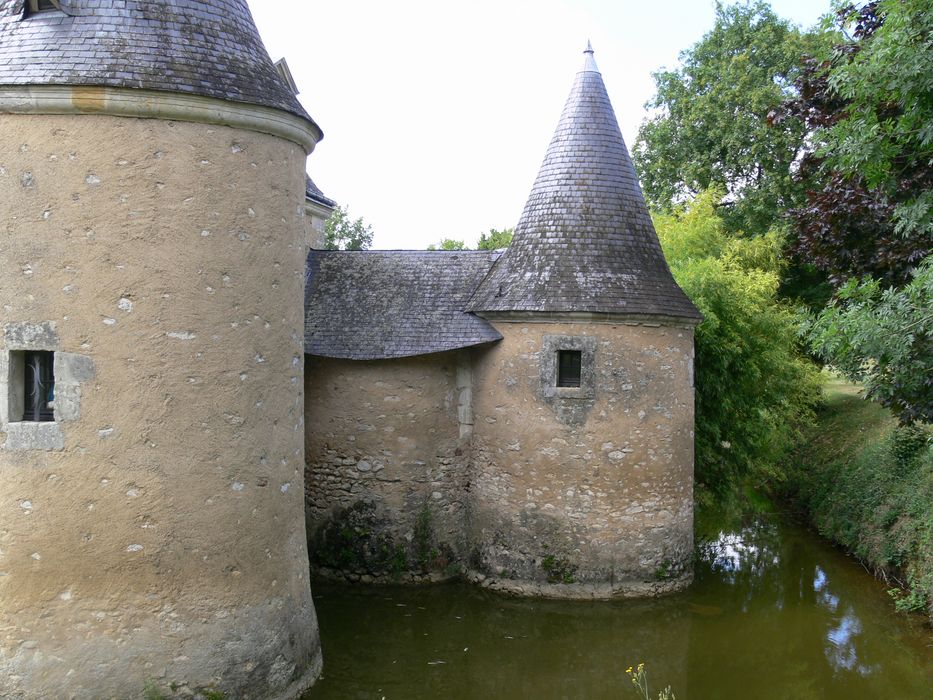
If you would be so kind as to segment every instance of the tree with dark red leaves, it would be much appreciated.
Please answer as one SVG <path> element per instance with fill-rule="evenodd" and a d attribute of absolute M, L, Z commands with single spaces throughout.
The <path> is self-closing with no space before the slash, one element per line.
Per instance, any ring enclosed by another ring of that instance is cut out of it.
<path fill-rule="evenodd" d="M 933 421 L 933 288 L 930 254 L 933 247 L 933 10 L 929 0 L 881 0 L 837 7 L 837 23 L 846 39 L 827 59 L 809 59 L 797 83 L 800 96 L 769 116 L 775 125 L 788 118 L 802 119 L 809 130 L 808 145 L 795 176 L 806 185 L 806 204 L 789 212 L 797 230 L 796 256 L 826 272 L 839 291 L 829 307 L 810 325 L 809 340 L 813 349 L 827 361 L 864 386 L 868 396 L 891 408 L 903 422 Z"/>
<path fill-rule="evenodd" d="M 769 116 L 776 125 L 790 117 L 800 119 L 808 126 L 810 146 L 802 158 L 795 176 L 807 185 L 805 205 L 790 211 L 797 232 L 796 256 L 826 272 L 837 288 L 852 276 L 870 275 L 885 284 L 900 286 L 910 281 L 912 271 L 931 250 L 933 243 L 933 33 L 933 11 L 928 0 L 881 0 L 858 7 L 848 5 L 837 10 L 838 25 L 849 39 L 835 47 L 829 59 L 808 58 L 797 83 L 799 97 Z"/>

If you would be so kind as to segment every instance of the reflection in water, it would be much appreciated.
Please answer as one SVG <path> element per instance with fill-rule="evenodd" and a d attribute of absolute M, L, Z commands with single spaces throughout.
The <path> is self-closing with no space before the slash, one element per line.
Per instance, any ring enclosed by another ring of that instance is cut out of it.
<path fill-rule="evenodd" d="M 837 617 L 838 623 L 829 629 L 825 649 L 826 658 L 835 669 L 840 670 L 855 671 L 863 675 L 881 671 L 879 667 L 871 667 L 859 661 L 858 657 L 856 639 L 863 631 L 862 624 L 852 607 L 847 607 L 843 615 Z M 832 593 L 829 587 L 827 573 L 817 565 L 812 588 L 818 594 L 817 603 L 834 615 L 839 608 L 840 598 Z"/>
<path fill-rule="evenodd" d="M 679 699 L 774 699 L 929 698 L 933 680 L 933 637 L 920 621 L 893 614 L 883 588 L 853 563 L 803 529 L 771 519 L 756 519 L 699 543 L 695 584 L 687 592 L 658 600 L 593 603 L 522 600 L 498 597 L 462 584 L 421 589 L 315 586 L 325 657 L 325 676 L 306 699 L 349 698 L 467 698 L 615 699 L 631 696 L 624 669 L 633 663 L 646 662 L 653 687 L 671 684 Z"/>

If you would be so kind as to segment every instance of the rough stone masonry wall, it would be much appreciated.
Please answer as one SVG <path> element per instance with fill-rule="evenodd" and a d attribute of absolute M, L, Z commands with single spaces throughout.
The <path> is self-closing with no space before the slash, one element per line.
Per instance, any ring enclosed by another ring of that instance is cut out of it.
<path fill-rule="evenodd" d="M 60 380 L 81 408 L 59 416 L 60 444 L 32 439 L 28 429 L 0 425 L 0 692 L 3 697 L 140 697 L 148 681 L 166 693 L 213 687 L 232 697 L 282 697 L 308 686 L 320 668 L 320 652 L 308 578 L 303 512 L 302 222 L 305 153 L 283 139 L 224 127 L 115 117 L 0 115 L 0 354 L 8 355 L 8 343 L 53 345 Z"/>
<path fill-rule="evenodd" d="M 357 361 L 308 356 L 306 371 L 307 468 L 306 473 L 307 522 L 312 566 L 323 575 L 339 574 L 355 581 L 437 578 L 454 573 L 464 537 L 464 490 L 469 453 L 470 411 L 470 363 L 468 351 L 455 351 L 407 358 Z"/>
<path fill-rule="evenodd" d="M 474 370 L 475 399 L 474 472 L 471 494 L 472 577 L 494 587 L 530 595 L 585 597 L 656 593 L 686 585 L 690 578 L 693 523 L 692 497 L 694 397 L 692 383 L 693 334 L 691 328 L 654 325 L 495 322 L 504 339 L 481 357 Z M 557 349 L 579 349 L 584 353 L 583 388 L 555 390 L 553 373 Z"/>

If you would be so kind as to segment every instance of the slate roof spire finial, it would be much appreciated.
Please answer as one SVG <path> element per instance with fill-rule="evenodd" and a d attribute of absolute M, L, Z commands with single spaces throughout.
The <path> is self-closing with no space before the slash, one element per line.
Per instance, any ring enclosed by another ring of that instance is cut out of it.
<path fill-rule="evenodd" d="M 639 314 L 700 321 L 701 315 L 675 282 L 666 263 L 602 77 L 593 60 L 591 46 L 587 44 L 585 69 L 578 73 L 511 243 L 472 296 L 466 310 L 482 314 L 543 312 L 560 313 Z"/>
<path fill-rule="evenodd" d="M 594 58 L 594 52 L 590 40 L 587 41 L 587 46 L 584 52 L 586 57 L 583 72 L 593 72 L 600 73 Z"/>

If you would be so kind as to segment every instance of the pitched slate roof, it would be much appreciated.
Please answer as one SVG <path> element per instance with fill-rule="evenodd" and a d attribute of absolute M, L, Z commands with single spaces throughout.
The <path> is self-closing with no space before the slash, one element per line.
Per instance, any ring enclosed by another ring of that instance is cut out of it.
<path fill-rule="evenodd" d="M 0 0 L 0 85 L 85 85 L 137 88 L 193 94 L 281 109 L 313 122 L 274 67 L 262 43 L 245 0 L 61 0 L 62 11 L 40 12 L 24 18 L 24 0 Z"/>
<path fill-rule="evenodd" d="M 312 251 L 308 257 L 305 305 L 305 352 L 312 355 L 360 360 L 402 357 L 462 348 L 499 340 L 502 336 L 487 322 L 463 309 L 474 289 L 501 253 L 497 251 Z"/>
<path fill-rule="evenodd" d="M 308 175 L 306 175 L 306 198 L 324 206 L 332 209 L 336 207 L 337 203 L 333 200 L 325 196 L 322 192 Z"/>
<path fill-rule="evenodd" d="M 663 255 L 604 84 L 588 46 L 584 70 L 578 74 L 509 248 L 479 287 L 467 308 L 476 312 L 576 312 L 646 314 L 699 320 L 702 316 L 674 281 Z"/>

